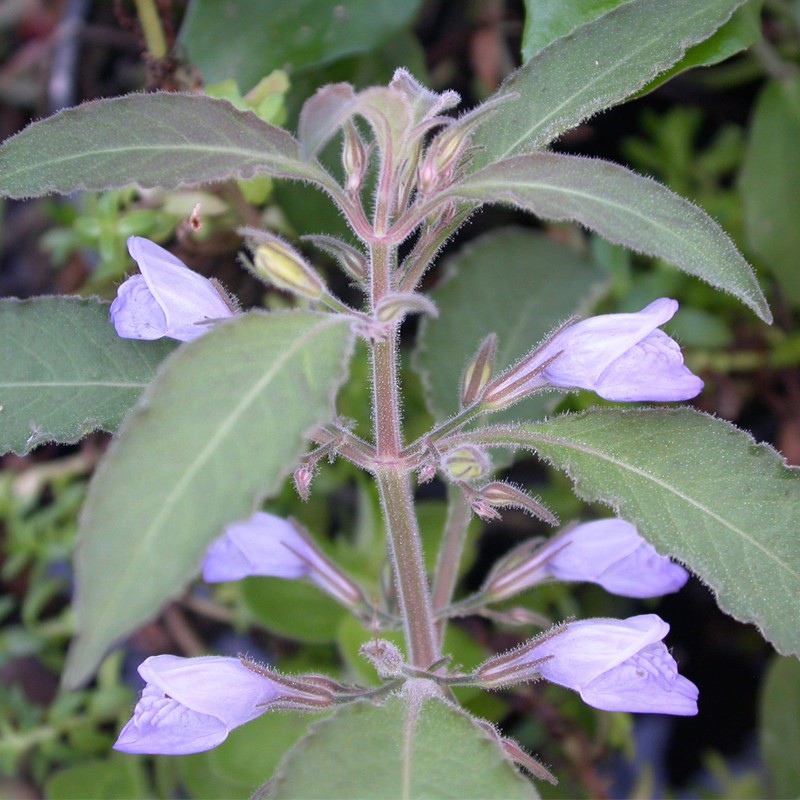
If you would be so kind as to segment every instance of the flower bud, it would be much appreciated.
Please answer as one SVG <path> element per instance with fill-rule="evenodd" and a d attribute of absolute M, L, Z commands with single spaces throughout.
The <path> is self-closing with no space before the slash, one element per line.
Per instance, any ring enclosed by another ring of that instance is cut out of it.
<path fill-rule="evenodd" d="M 342 160 L 345 177 L 345 190 L 353 195 L 360 190 L 368 163 L 368 151 L 355 126 L 352 122 L 348 121 L 343 127 L 344 137 L 343 143 Z"/>
<path fill-rule="evenodd" d="M 476 355 L 468 365 L 462 377 L 461 386 L 461 409 L 467 408 L 479 400 L 485 388 L 492 376 L 497 348 L 497 334 L 491 333 L 483 341 Z"/>
<path fill-rule="evenodd" d="M 468 145 L 470 137 L 469 133 L 456 126 L 449 126 L 437 135 L 428 147 L 422 164 L 419 169 L 418 186 L 420 193 L 424 196 L 445 188 L 451 184 L 460 161 Z"/>
<path fill-rule="evenodd" d="M 481 489 L 479 494 L 483 501 L 494 508 L 504 508 L 508 507 L 521 509 L 553 525 L 558 524 L 558 519 L 543 505 L 521 489 L 503 481 L 494 481 Z"/>
<path fill-rule="evenodd" d="M 305 502 L 310 498 L 310 486 L 313 476 L 311 470 L 304 466 L 299 468 L 295 471 L 293 476 L 295 488 L 300 499 Z"/>
<path fill-rule="evenodd" d="M 438 317 L 438 310 L 433 302 L 423 295 L 415 293 L 390 293 L 381 298 L 376 305 L 376 319 L 383 325 L 393 324 L 399 322 L 409 313 L 416 313 L 427 314 L 433 317 Z"/>
<path fill-rule="evenodd" d="M 483 450 L 473 445 L 465 445 L 445 453 L 441 460 L 441 467 L 447 477 L 454 481 L 468 483 L 479 479 L 488 473 L 491 468 L 491 464 L 488 454 Z"/>
<path fill-rule="evenodd" d="M 373 639 L 363 644 L 359 651 L 371 662 L 382 679 L 389 679 L 397 677 L 401 674 L 404 663 L 402 652 L 392 643 L 383 639 Z"/>
<path fill-rule="evenodd" d="M 313 300 L 319 299 L 326 291 L 325 284 L 316 272 L 300 253 L 277 236 L 259 231 L 256 237 L 248 228 L 247 232 L 252 238 L 250 244 L 253 254 L 252 264 L 247 265 L 256 277 L 266 281 L 279 288 Z"/>
<path fill-rule="evenodd" d="M 323 235 L 307 235 L 300 238 L 309 242 L 335 259 L 346 273 L 354 280 L 361 284 L 366 280 L 368 272 L 366 258 L 359 250 L 331 236 Z"/>

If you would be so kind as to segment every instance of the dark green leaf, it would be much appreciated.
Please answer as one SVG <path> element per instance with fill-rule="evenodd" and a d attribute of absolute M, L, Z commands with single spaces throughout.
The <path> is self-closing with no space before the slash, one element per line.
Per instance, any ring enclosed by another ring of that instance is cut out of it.
<path fill-rule="evenodd" d="M 527 210 L 545 219 L 577 221 L 612 242 L 667 261 L 740 299 L 768 323 L 772 316 L 752 270 L 723 230 L 701 209 L 654 181 L 607 161 L 550 153 L 539 153 L 510 158 L 488 166 L 451 187 L 448 194 L 470 200 L 507 203 Z"/>
<path fill-rule="evenodd" d="M 34 123 L 0 145 L 0 194 L 16 198 L 89 190 L 99 191 L 126 186 L 172 189 L 180 186 L 235 178 L 244 180 L 260 174 L 311 181 L 323 185 L 330 179 L 315 163 L 301 160 L 297 141 L 286 131 L 269 124 L 252 113 L 240 111 L 226 101 L 199 95 L 163 93 L 131 95 L 115 99 L 94 101 Z"/>
<path fill-rule="evenodd" d="M 474 159 L 475 168 L 521 152 L 539 149 L 594 114 L 619 103 L 636 93 L 682 58 L 689 47 L 706 39 L 728 20 L 744 0 L 671 0 L 666 14 L 663 0 L 631 0 L 553 43 L 531 59 L 505 82 L 496 95 L 515 98 L 503 104 L 476 133 L 474 141 L 479 148 Z"/>
<path fill-rule="evenodd" d="M 120 432 L 92 480 L 82 516 L 75 561 L 77 588 L 75 603 L 77 635 L 70 651 L 64 681 L 72 687 L 87 679 L 107 649 L 157 612 L 164 602 L 178 595 L 197 572 L 205 548 L 228 522 L 248 517 L 258 499 L 275 492 L 301 452 L 304 432 L 332 416 L 332 395 L 347 375 L 344 363 L 350 349 L 349 324 L 338 317 L 308 313 L 253 313 L 238 317 L 177 350 L 165 363 Z"/>
<path fill-rule="evenodd" d="M 92 430 L 100 429 L 113 432 L 152 379 L 159 364 L 177 346 L 174 341 L 144 342 L 120 339 L 109 320 L 107 302 L 69 297 L 44 297 L 25 301 L 13 299 L 0 299 L 0 451 L 22 454 L 45 442 L 73 443 Z"/>
<path fill-rule="evenodd" d="M 660 551 L 683 562 L 713 589 L 722 608 L 741 621 L 754 623 L 782 654 L 800 653 L 800 541 L 797 536 L 797 521 L 800 517 L 800 471 L 788 467 L 778 453 L 725 422 L 684 408 L 627 410 L 595 409 L 579 415 L 563 415 L 546 422 L 505 431 L 506 439 L 525 444 L 571 476 L 582 498 L 607 504 L 636 526 Z"/>
<path fill-rule="evenodd" d="M 216 0 L 192 0 L 179 37 L 194 65 L 200 69 L 207 83 L 234 78 L 244 90 L 249 88 L 274 69 L 299 69 L 330 62 L 342 57 L 375 49 L 412 22 L 422 0 L 294 0 L 290 3 L 280 0 L 240 0 L 222 5 Z"/>
<path fill-rule="evenodd" d="M 772 797 L 781 798 L 800 797 L 800 760 L 796 757 L 800 750 L 800 663 L 795 657 L 774 657 L 765 675 L 760 701 L 760 747 L 762 756 L 767 766 L 773 792 Z"/>
<path fill-rule="evenodd" d="M 745 213 L 745 227 L 750 246 L 763 261 L 764 266 L 778 278 L 783 292 L 794 305 L 800 305 L 800 193 L 800 152 L 797 145 L 800 140 L 800 76 L 781 82 L 769 82 L 758 99 L 750 127 L 745 158 L 742 168 L 740 185 Z"/>

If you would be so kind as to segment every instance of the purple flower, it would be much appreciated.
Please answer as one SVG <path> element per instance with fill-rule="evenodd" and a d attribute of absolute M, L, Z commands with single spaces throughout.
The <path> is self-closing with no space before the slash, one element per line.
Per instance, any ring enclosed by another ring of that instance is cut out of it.
<path fill-rule="evenodd" d="M 348 606 L 360 605 L 364 599 L 361 590 L 320 552 L 310 537 L 289 521 L 268 513 L 256 512 L 248 520 L 229 525 L 223 534 L 208 547 L 202 565 L 203 577 L 206 582 L 217 582 L 238 580 L 250 576 L 266 576 L 290 579 L 308 578 L 339 601 Z"/>
<path fill-rule="evenodd" d="M 633 525 L 621 519 L 606 519 L 579 525 L 556 537 L 525 558 L 513 555 L 487 583 L 486 591 L 494 600 L 503 599 L 533 586 L 548 578 L 564 581 L 581 581 L 597 583 L 611 593 L 628 597 L 643 598 L 660 596 L 679 590 L 688 580 L 688 572 L 681 566 L 658 554 L 654 548 L 640 536 Z"/>
<path fill-rule="evenodd" d="M 520 363 L 488 385 L 482 400 L 489 406 L 503 408 L 532 393 L 548 386 L 589 389 L 610 401 L 677 401 L 692 398 L 702 390 L 704 383 L 685 367 L 680 349 L 676 342 L 658 328 L 674 316 L 678 308 L 677 301 L 667 298 L 660 298 L 638 312 L 595 316 L 562 329 L 540 348 L 531 353 Z"/>
<path fill-rule="evenodd" d="M 182 341 L 192 341 L 208 331 L 212 322 L 235 315 L 222 295 L 209 280 L 192 271 L 173 255 L 149 240 L 139 237 L 129 237 L 128 242 L 129 253 L 139 266 L 141 274 L 132 276 L 119 286 L 116 298 L 110 306 L 110 317 L 118 335 L 123 338 L 152 340 L 167 336 Z"/>
<path fill-rule="evenodd" d="M 265 676 L 245 666 L 239 659 L 222 657 L 185 658 L 168 655 L 147 658 L 137 669 L 146 684 L 132 718 L 120 733 L 114 749 L 129 753 L 178 755 L 201 752 L 215 747 L 225 740 L 231 730 L 250 721 L 265 712 L 269 703 L 285 693 L 282 687 Z"/>
<path fill-rule="evenodd" d="M 595 619 L 574 622 L 548 636 L 533 641 L 510 653 L 490 659 L 475 674 L 488 687 L 506 685 L 540 677 L 576 691 L 586 703 L 601 710 L 646 713 L 660 713 L 686 716 L 697 714 L 698 689 L 692 682 L 677 673 L 677 665 L 662 641 L 670 626 L 656 615 L 650 614 L 632 617 L 625 620 Z"/>

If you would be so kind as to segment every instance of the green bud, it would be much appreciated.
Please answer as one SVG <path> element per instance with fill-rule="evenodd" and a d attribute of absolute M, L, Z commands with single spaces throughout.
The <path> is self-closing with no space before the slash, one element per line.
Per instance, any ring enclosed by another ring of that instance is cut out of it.
<path fill-rule="evenodd" d="M 279 288 L 313 300 L 319 299 L 326 291 L 325 285 L 313 268 L 298 251 L 278 237 L 270 234 L 248 230 L 244 232 L 252 237 L 250 244 L 253 251 L 252 270 L 257 277 L 270 283 Z"/>

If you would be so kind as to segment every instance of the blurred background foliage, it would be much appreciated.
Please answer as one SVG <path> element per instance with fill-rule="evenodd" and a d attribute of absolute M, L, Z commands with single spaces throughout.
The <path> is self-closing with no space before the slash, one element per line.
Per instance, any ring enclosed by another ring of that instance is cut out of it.
<path fill-rule="evenodd" d="M 556 144 L 558 150 L 608 158 L 650 175 L 701 206 L 722 224 L 757 270 L 777 320 L 769 329 L 734 300 L 667 266 L 632 254 L 566 225 L 544 227 L 506 208 L 483 211 L 448 248 L 427 280 L 435 298 L 476 334 L 503 327 L 502 308 L 462 309 L 446 274 L 481 275 L 489 288 L 529 284 L 533 294 L 554 273 L 574 281 L 583 312 L 634 311 L 659 296 L 676 296 L 683 307 L 668 331 L 683 344 L 688 365 L 707 382 L 696 406 L 736 423 L 779 448 L 791 464 L 800 464 L 800 6 L 799 0 L 750 0 L 727 33 L 702 46 L 686 63 L 715 65 L 681 72 L 635 100 L 585 123 Z M 182 758 L 145 758 L 109 753 L 140 687 L 134 667 L 149 654 L 247 653 L 287 670 L 319 670 L 369 684 L 375 677 L 356 653 L 370 635 L 311 585 L 263 578 L 211 588 L 199 583 L 108 658 L 91 687 L 71 694 L 59 690 L 59 674 L 70 634 L 71 550 L 86 482 L 109 437 L 95 433 L 75 447 L 43 446 L 27 458 L 5 457 L 0 483 L 0 798 L 248 798 L 312 720 L 285 714 L 265 715 L 210 752 Z M 400 64 L 433 89 L 457 89 L 468 107 L 490 94 L 521 61 L 573 27 L 619 4 L 619 0 L 348 0 L 157 1 L 7 0 L 0 5 L 0 133 L 4 139 L 33 119 L 85 100 L 143 90 L 204 91 L 292 129 L 302 101 L 324 83 L 347 80 L 358 87 L 387 82 Z M 555 621 L 573 616 L 622 616 L 656 609 L 673 627 L 669 640 L 683 672 L 701 688 L 701 714 L 696 718 L 637 717 L 593 711 L 560 687 L 538 684 L 512 695 L 463 691 L 462 702 L 537 753 L 561 779 L 559 787 L 541 786 L 543 797 L 798 797 L 800 787 L 800 665 L 776 656 L 755 630 L 721 615 L 705 587 L 694 580 L 676 596 L 646 603 L 611 597 L 596 587 L 547 586 L 518 603 Z M 124 240 L 138 234 L 169 246 L 192 267 L 220 279 L 246 306 L 284 307 L 296 301 L 253 282 L 236 264 L 239 224 L 266 226 L 292 238 L 309 233 L 348 234 L 330 203 L 301 186 L 257 180 L 170 193 L 125 191 L 0 205 L 0 292 L 8 297 L 70 292 L 109 298 L 131 265 Z M 273 513 L 297 516 L 328 552 L 368 588 L 388 580 L 377 497 L 369 481 L 345 463 L 320 468 L 308 504 L 300 504 L 291 485 L 268 505 Z M 496 557 L 522 539 L 547 532 L 529 518 L 509 512 L 500 523 L 474 524 L 461 586 L 475 589 Z M 507 476 L 538 494 L 565 521 L 607 514 L 578 502 L 565 479 L 530 459 L 504 465 Z M 447 648 L 466 669 L 517 641 L 517 630 L 470 618 L 452 626 Z M 412 355 L 417 332 L 411 324 L 406 335 L 405 407 L 408 438 L 424 433 L 431 421 L 424 399 L 425 354 Z M 419 488 L 420 516 L 426 551 L 433 558 L 445 517 L 445 488 L 436 482 Z M 364 430 L 369 424 L 366 355 L 360 350 L 339 410 Z M 452 350 L 439 353 L 442 403 L 456 402 L 458 375 L 475 342 L 454 335 Z M 575 394 L 562 401 L 557 410 L 586 408 L 599 402 L 592 394 Z M 534 416 L 556 411 L 553 399 L 525 409 Z M 330 269 L 335 289 L 346 296 L 351 289 Z M 333 145 L 323 156 L 335 167 L 339 155 Z M 558 307 L 556 280 L 545 303 Z M 158 25 L 148 25 L 144 8 L 156 11 Z M 323 269 L 326 257 L 303 246 Z"/>

